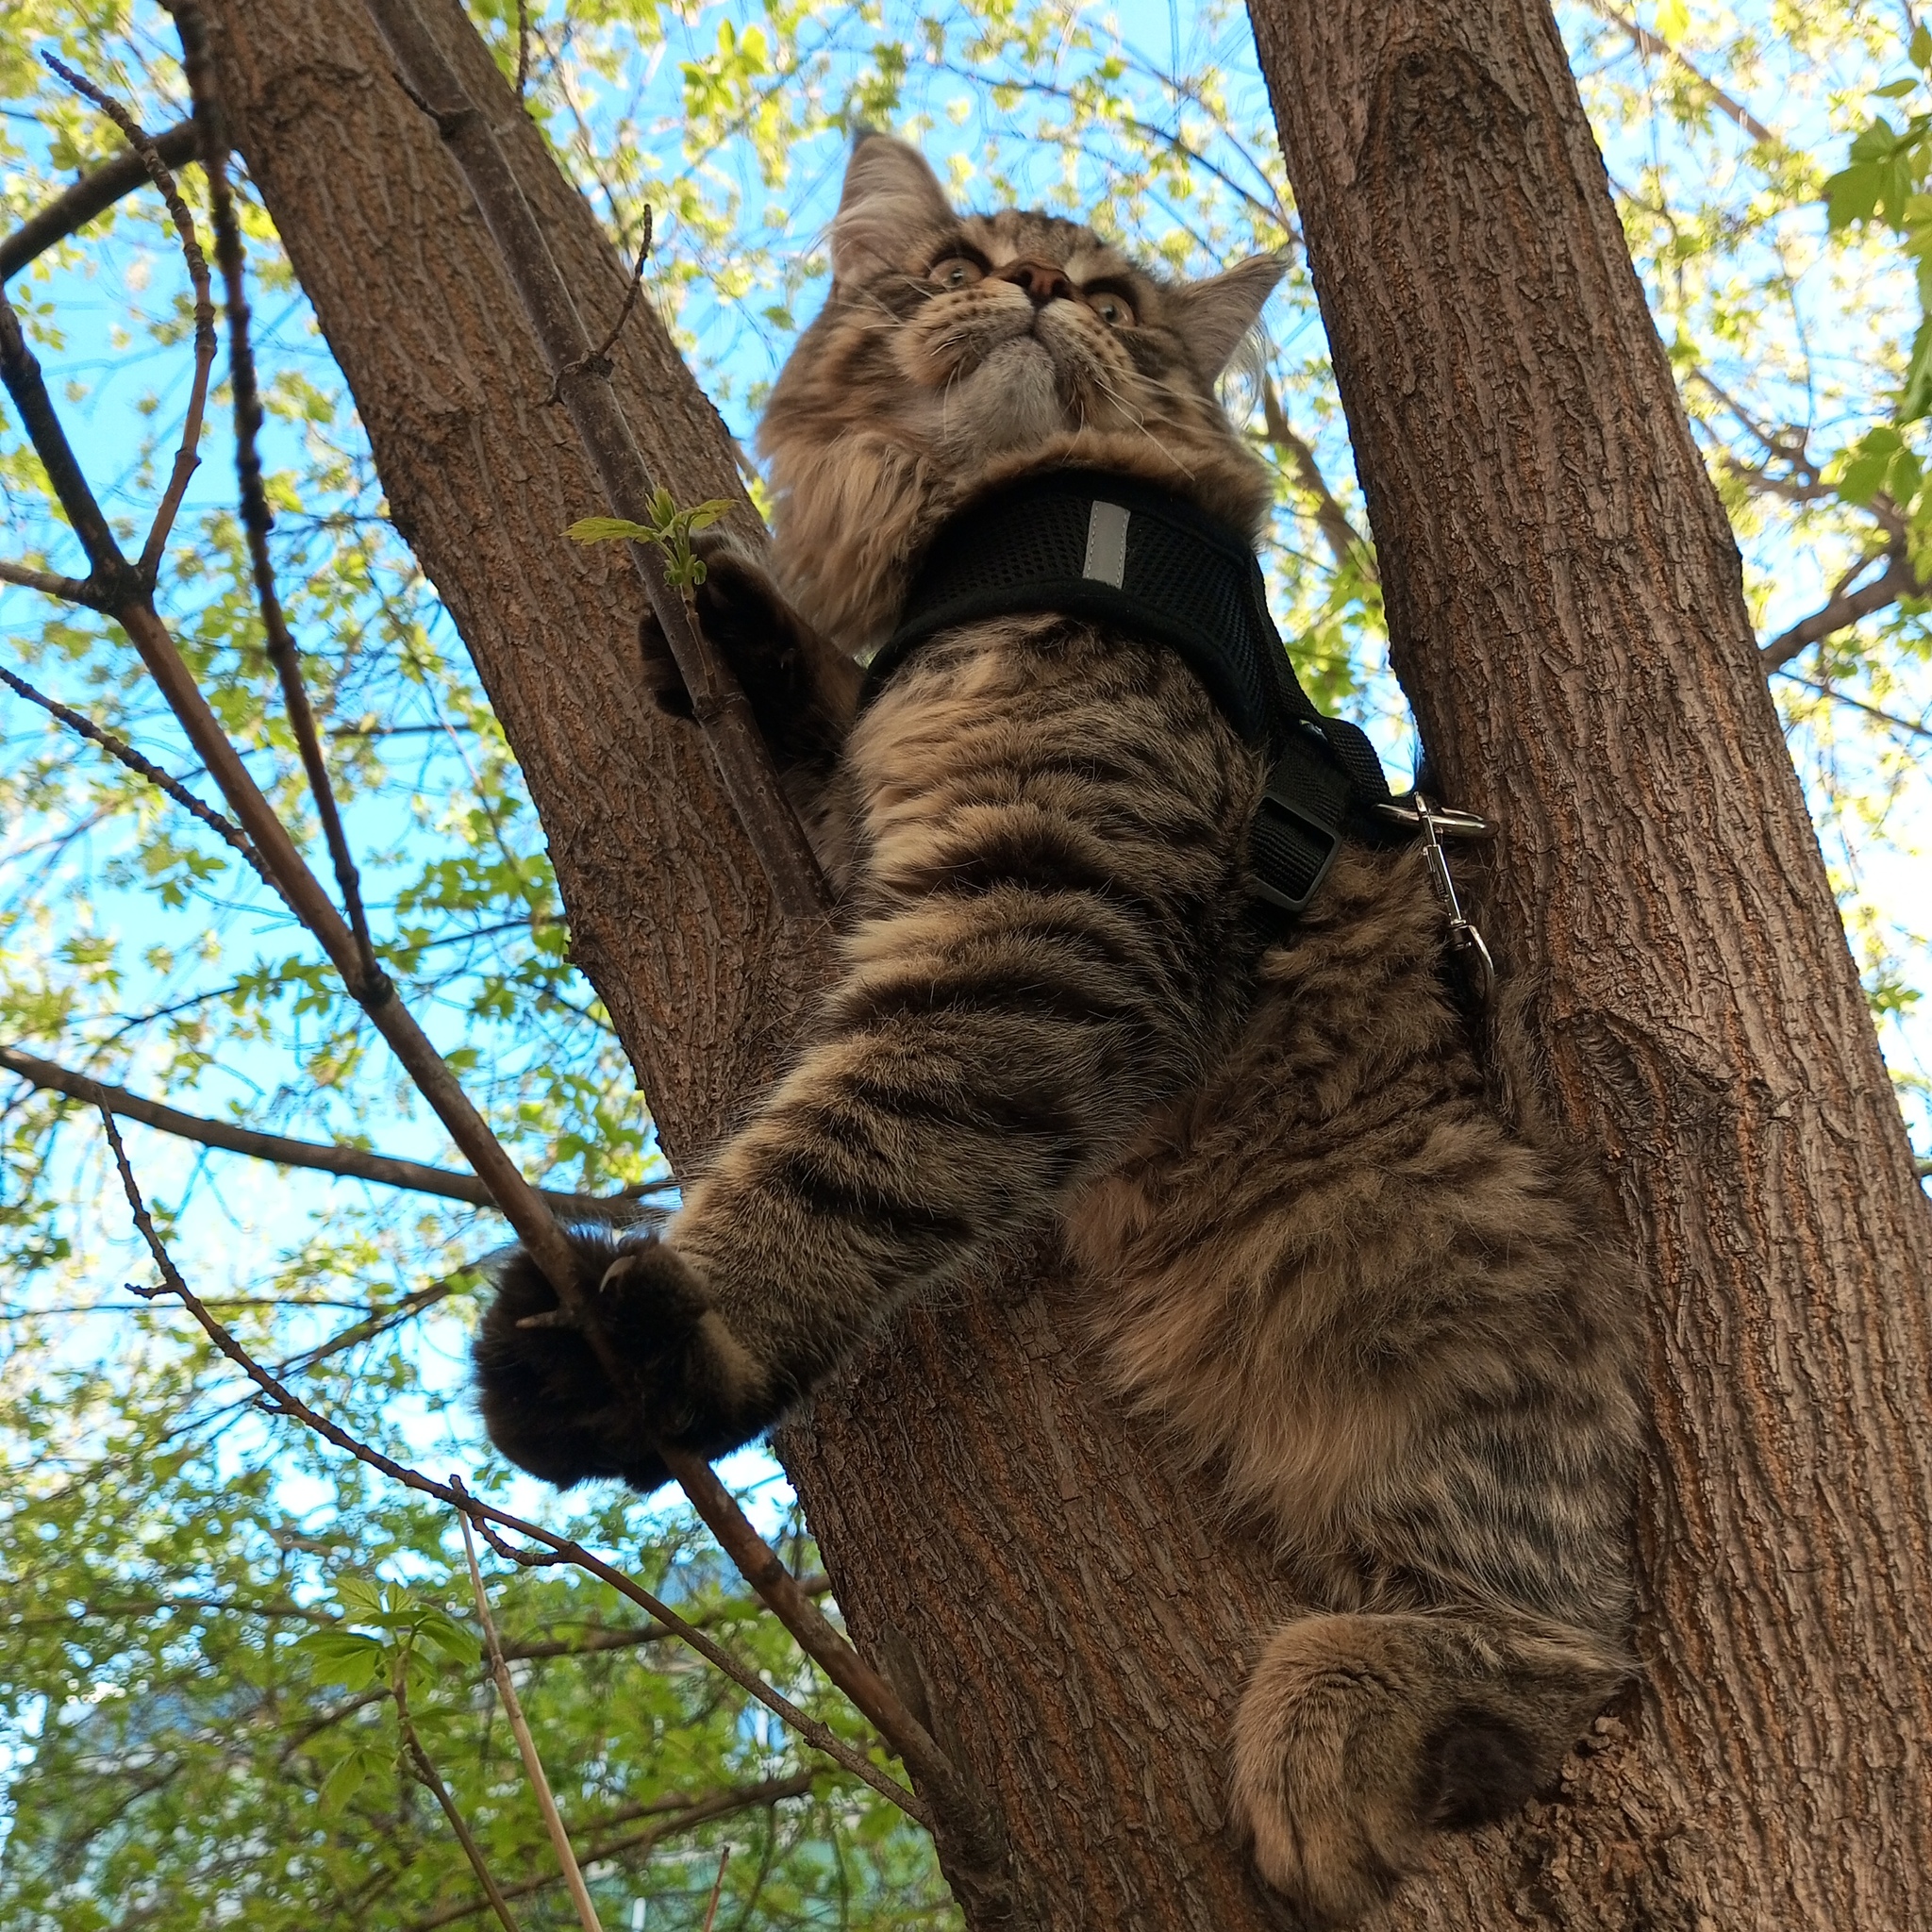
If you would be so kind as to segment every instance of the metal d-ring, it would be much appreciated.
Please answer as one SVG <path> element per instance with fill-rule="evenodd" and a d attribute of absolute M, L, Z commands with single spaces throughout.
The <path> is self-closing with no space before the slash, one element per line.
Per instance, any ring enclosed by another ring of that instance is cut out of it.
<path fill-rule="evenodd" d="M 1412 824 L 1422 839 L 1425 865 L 1447 923 L 1447 941 L 1479 1007 L 1486 1009 L 1492 1000 L 1496 976 L 1492 958 L 1479 930 L 1462 912 L 1441 842 L 1442 836 L 1486 837 L 1492 828 L 1474 814 L 1450 812 L 1416 791 L 1397 803 L 1412 808 L 1400 821 Z M 1480 829 L 1472 831 L 1461 828 L 1470 824 Z M 1451 821 L 1462 822 L 1452 829 Z"/>

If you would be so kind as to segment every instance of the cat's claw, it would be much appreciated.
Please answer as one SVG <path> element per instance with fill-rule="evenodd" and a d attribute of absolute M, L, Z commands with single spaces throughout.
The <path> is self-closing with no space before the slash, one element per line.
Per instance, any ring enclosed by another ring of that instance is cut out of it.
<path fill-rule="evenodd" d="M 645 1492 L 669 1480 L 660 1444 L 714 1456 L 749 1440 L 776 1418 L 769 1382 L 717 1313 L 698 1272 L 674 1247 L 648 1235 L 617 1239 L 608 1230 L 579 1228 L 567 1233 L 584 1285 L 580 1321 L 566 1311 L 532 1258 L 520 1248 L 498 1269 L 496 1296 L 481 1325 L 474 1353 L 485 1425 L 499 1449 L 526 1471 L 561 1487 L 612 1475 Z"/>

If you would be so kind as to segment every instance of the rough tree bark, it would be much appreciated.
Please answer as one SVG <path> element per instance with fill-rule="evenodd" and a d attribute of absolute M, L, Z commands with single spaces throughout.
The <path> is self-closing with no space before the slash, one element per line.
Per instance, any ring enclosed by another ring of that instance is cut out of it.
<path fill-rule="evenodd" d="M 565 524 L 600 505 L 483 231 L 432 131 L 403 95 L 356 0 L 219 0 L 220 64 L 242 146 L 358 403 L 398 524 L 453 611 L 530 783 L 556 860 L 577 956 L 609 1007 L 675 1161 L 696 1162 L 777 1063 L 822 962 L 810 946 L 786 941 L 695 736 L 652 713 L 632 674 L 639 595 L 625 567 L 563 541 Z M 1072 1932 L 1243 1932 L 1282 1924 L 1225 1835 L 1221 1792 L 1224 1727 L 1257 1637 L 1286 1601 L 1251 1553 L 1216 1540 L 1192 1499 L 1089 1391 L 1050 1266 L 1020 1265 L 945 1307 L 916 1311 L 783 1444 L 858 1641 L 875 1656 L 892 1629 L 910 1637 L 940 1723 L 1002 1807 L 1013 1842 L 1019 1924 Z M 1640 1228 L 1661 1251 L 1702 1213 L 1700 1246 L 1665 1264 L 1657 1347 L 1669 1452 L 1647 1520 L 1657 1574 L 1680 1579 L 1688 1656 L 1655 1639 L 1661 1674 L 1637 1745 L 1581 1757 L 1560 1800 L 1444 1857 L 1396 1913 L 1413 1925 L 1748 1924 L 1722 1896 L 1739 1853 L 1707 1864 L 1731 1815 L 1688 1797 L 1690 1764 L 1720 1792 L 1749 1785 L 1740 1756 L 1657 1744 L 1685 1731 L 1721 1740 L 1725 1704 L 1702 1716 L 1707 1683 L 1749 1683 L 1758 1719 L 1737 1733 L 1761 1751 L 1799 1709 L 1759 1673 L 1807 1624 L 1789 1606 L 1811 1593 L 1887 1623 L 1905 1587 L 1874 1576 L 1856 1524 L 1830 1544 L 1796 1522 L 1773 1541 L 1724 1499 L 1746 1483 L 1774 1492 L 1814 1407 L 1842 1452 L 1805 1462 L 1805 1478 L 1890 1500 L 1902 1577 L 1924 1575 L 1925 1489 L 1907 1496 L 1907 1443 L 1858 1477 L 1851 1448 L 1861 1406 L 1894 1401 L 1884 1426 L 1905 1429 L 1907 1376 L 1928 1360 L 1921 1307 L 1879 1307 L 1855 1269 L 1829 1277 L 1818 1257 L 1851 1236 L 1822 1217 L 1788 1262 L 1775 1255 L 1815 1165 L 1899 1139 L 1867 1035 L 1857 1077 L 1830 1088 L 1817 1059 L 1776 1058 L 1785 1041 L 1813 1041 L 1778 1000 L 1757 1020 L 1757 977 L 1776 994 L 1796 974 L 1753 953 L 1733 1001 L 1690 974 L 1660 992 L 1651 972 L 1608 1001 L 1589 974 L 1557 980 L 1572 1115 L 1608 1133 L 1586 1103 L 1578 1041 L 1659 1074 L 1613 1138 Z M 1737 738 L 1739 799 L 1678 782 L 1641 794 L 1674 838 L 1708 826 L 1713 851 L 1646 908 L 1675 959 L 1733 974 L 1724 851 L 1781 898 L 1777 920 L 1838 949 L 1816 981 L 1838 1032 L 1863 1024 L 1808 833 L 1773 841 L 1796 794 L 1770 715 Z M 616 313 L 624 270 L 448 0 L 423 8 L 494 120 L 592 325 Z M 727 440 L 653 317 L 641 310 L 620 350 L 619 389 L 654 468 L 682 501 L 735 492 Z M 1583 807 L 1607 790 L 1583 758 L 1624 747 L 1554 731 L 1513 758 L 1576 799 L 1512 842 L 1503 928 L 1536 891 L 1548 892 L 1562 930 L 1594 935 L 1647 873 L 1610 874 L 1575 894 L 1557 874 L 1557 827 L 1601 830 Z M 1538 581 L 1523 552 L 1563 529 L 1562 563 L 1599 557 L 1627 612 L 1700 612 L 1681 552 L 1728 542 L 1706 494 L 1672 536 L 1616 569 L 1589 518 L 1443 554 Z M 1528 425 L 1599 407 L 1575 367 L 1522 369 L 1506 436 L 1534 455 Z M 1441 691 L 1417 684 L 1432 741 L 1457 780 L 1514 808 L 1474 728 L 1457 732 Z M 1646 530 L 1688 487 L 1653 420 L 1637 415 L 1629 473 Z M 1497 631 L 1501 693 L 1574 670 L 1536 641 L 1573 635 L 1538 617 Z M 1788 1282 L 1810 1257 L 1821 1338 L 1774 1325 L 1753 1275 Z M 1859 1802 L 1902 1821 L 1908 1760 L 1876 1724 Z M 1869 1706 L 1885 1669 L 1874 1639 L 1847 1612 L 1849 1659 Z M 1599 280 L 1618 265 L 1567 185 L 1557 192 Z M 1824 1650 L 1801 1677 L 1813 1709 L 1851 1708 Z M 1754 1367 L 1780 1337 L 1807 1391 L 1793 1397 Z M 1576 167 L 1572 136 L 1510 151 L 1523 165 Z M 1754 1172 L 1693 1195 L 1690 1183 L 1736 1153 Z M 1715 1601 L 1721 1564 L 1754 1593 L 1729 1619 Z M 1794 1822 L 1838 1804 L 1791 1777 Z M 1769 1576 L 1782 1550 L 1846 1568 Z M 1657 357 L 1639 303 L 1633 357 L 1640 379 Z M 1674 633 L 1646 617 L 1647 661 L 1662 662 Z M 1385 554 L 1435 539 L 1380 524 Z M 1717 1014 L 1678 1041 L 1690 994 Z M 1802 1772 L 1835 1775 L 1824 1731 Z M 1566 612 L 1601 594 L 1573 575 Z M 1770 1650 L 1751 1648 L 1760 1612 L 1775 1626 Z"/>
<path fill-rule="evenodd" d="M 1717 1926 L 1918 1927 L 1932 1923 L 1932 1812 L 1924 1742 L 1932 1733 L 1932 1227 L 1745 614 L 1735 541 L 1694 449 L 1546 0 L 1250 0 L 1378 548 L 1396 662 L 1450 795 L 1505 823 L 1491 920 L 1513 964 L 1539 976 L 1548 1058 L 1572 1127 L 1607 1153 L 1651 1282 L 1649 1364 L 1657 1431 L 1641 1509 L 1647 1676 L 1634 1746 L 1601 1770 L 1628 1823 L 1601 1807 L 1565 1824 L 1575 1844 L 1556 1922 L 1600 1926 L 1711 1920 Z"/>

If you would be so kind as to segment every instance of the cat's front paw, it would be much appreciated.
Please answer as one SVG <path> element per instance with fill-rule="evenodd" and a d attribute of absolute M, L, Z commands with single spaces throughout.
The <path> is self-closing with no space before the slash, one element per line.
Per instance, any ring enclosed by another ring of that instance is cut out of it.
<path fill-rule="evenodd" d="M 612 1475 L 645 1492 L 668 1480 L 660 1444 L 714 1456 L 743 1443 L 774 1421 L 782 1406 L 769 1377 L 737 1340 L 714 1307 L 697 1271 L 675 1248 L 647 1235 L 618 1239 L 606 1229 L 575 1229 L 566 1235 L 579 1266 L 579 1299 L 591 1331 L 554 1324 L 559 1302 L 549 1281 L 521 1247 L 498 1269 L 496 1296 L 482 1324 L 473 1353 L 481 1408 L 491 1439 L 508 1457 L 535 1475 L 562 1487 Z"/>
<path fill-rule="evenodd" d="M 765 737 L 784 767 L 834 756 L 855 712 L 862 675 L 857 665 L 813 629 L 791 606 L 764 564 L 724 531 L 707 530 L 692 537 L 692 548 L 707 573 L 692 593 L 699 629 L 738 678 Z M 646 614 L 640 625 L 640 645 L 647 688 L 659 708 L 674 716 L 691 718 L 693 704 L 655 614 Z"/>

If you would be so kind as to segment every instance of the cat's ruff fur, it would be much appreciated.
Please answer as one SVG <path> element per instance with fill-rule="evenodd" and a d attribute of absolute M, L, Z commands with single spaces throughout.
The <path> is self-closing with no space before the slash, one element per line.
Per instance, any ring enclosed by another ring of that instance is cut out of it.
<path fill-rule="evenodd" d="M 774 573 L 715 543 L 700 604 L 708 635 L 731 656 L 844 895 L 843 970 L 798 1061 L 691 1186 L 662 1239 L 577 1236 L 593 1309 L 630 1383 L 611 1388 L 581 1335 L 517 1324 L 555 1299 L 526 1257 L 511 1259 L 476 1346 L 485 1419 L 505 1453 L 555 1482 L 608 1474 L 655 1485 L 661 1441 L 714 1453 L 768 1426 L 917 1290 L 956 1275 L 1008 1238 L 1058 1221 L 1082 1267 L 1097 1351 L 1116 1389 L 1275 1551 L 1323 1609 L 1264 1641 L 1236 1721 L 1231 1794 L 1262 1872 L 1313 1924 L 1355 1918 L 1411 1868 L 1428 1833 L 1500 1816 L 1543 1782 L 1627 1668 L 1625 1517 L 1637 1424 L 1628 1274 L 1584 1174 L 1542 1120 L 1520 1029 L 1503 1018 L 1481 1058 L 1442 977 L 1442 924 L 1415 852 L 1346 849 L 1294 932 L 1271 945 L 1244 891 L 1244 846 L 1261 768 L 1175 657 L 1084 621 L 1007 618 L 953 629 L 919 648 L 855 723 L 858 654 L 886 635 L 924 538 L 973 494 L 1044 464 L 1072 462 L 1140 475 L 1254 531 L 1267 479 L 1215 405 L 1212 384 L 1280 270 L 1264 259 L 1195 286 L 1159 282 L 1079 225 L 1035 214 L 956 217 L 916 153 L 877 136 L 856 147 L 832 240 L 835 288 L 777 384 L 762 430 L 777 506 Z"/>

